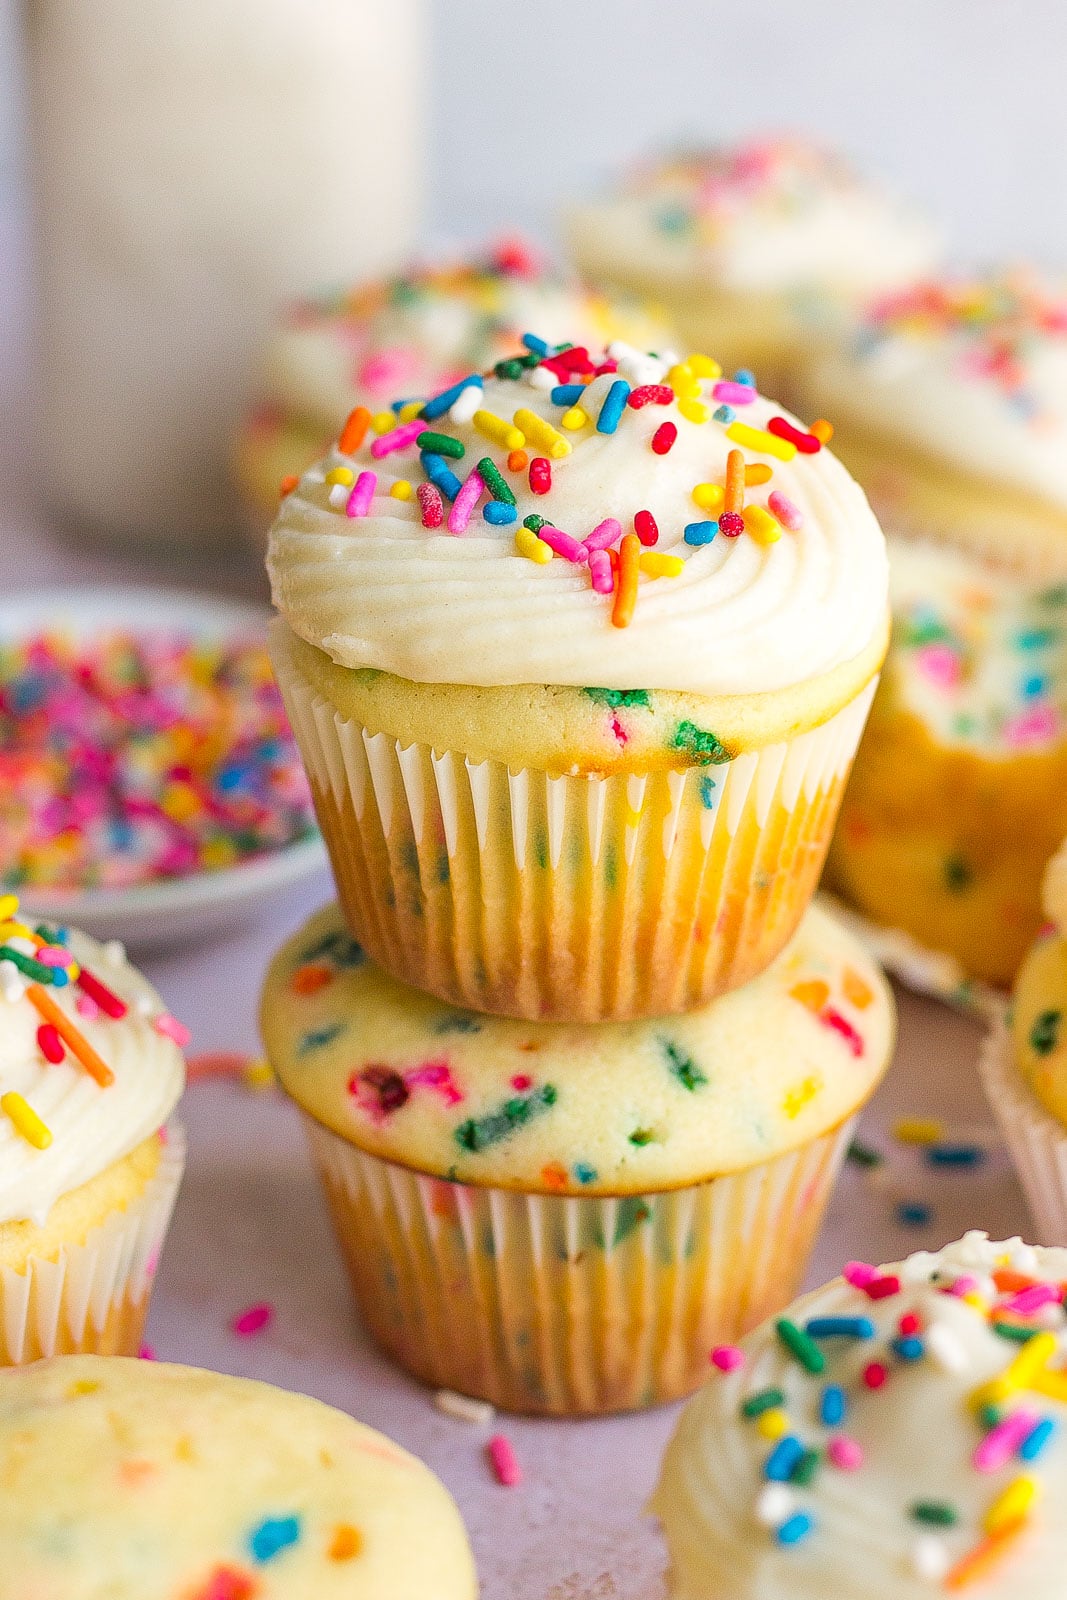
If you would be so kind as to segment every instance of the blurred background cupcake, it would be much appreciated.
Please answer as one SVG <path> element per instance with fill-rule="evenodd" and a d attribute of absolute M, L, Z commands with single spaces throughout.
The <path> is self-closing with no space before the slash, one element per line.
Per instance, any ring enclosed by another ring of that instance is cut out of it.
<path fill-rule="evenodd" d="M 572 1023 L 536 1024 L 457 1011 L 392 979 L 364 959 L 335 905 L 319 913 L 278 953 L 268 975 L 260 1015 L 269 1060 L 302 1113 L 362 1318 L 382 1347 L 420 1379 L 518 1411 L 569 1414 L 630 1409 L 676 1398 L 704 1380 L 711 1347 L 730 1340 L 788 1300 L 802 1277 L 855 1117 L 889 1065 L 895 1016 L 888 986 L 859 943 L 819 910 L 810 910 L 787 950 L 753 983 L 683 1017 L 585 1027 Z"/>
<path fill-rule="evenodd" d="M 889 537 L 894 640 L 831 852 L 828 882 L 868 916 L 955 957 L 974 978 L 1006 986 L 1040 925 L 1039 887 L 1045 863 L 1067 828 L 1067 302 L 1022 274 L 982 281 L 930 283 L 875 305 L 859 333 L 815 363 L 806 403 L 827 408 L 836 423 L 835 447 L 864 484 Z"/>
<path fill-rule="evenodd" d="M 184 1134 L 172 1115 L 184 1085 L 183 1029 L 117 946 L 102 946 L 82 934 L 20 923 L 15 897 L 0 896 L 0 1366 L 71 1352 L 137 1354 L 152 1285 L 184 1165 Z"/>
<path fill-rule="evenodd" d="M 738 367 L 753 368 L 762 388 L 792 398 L 796 376 L 819 341 L 870 295 L 904 286 L 931 269 L 940 257 L 940 234 L 926 218 L 855 173 L 845 159 L 804 137 L 761 137 L 733 146 L 697 147 L 638 165 L 601 198 L 570 206 L 564 228 L 581 273 L 606 290 L 652 294 L 667 307 L 689 344 L 713 354 L 731 376 Z"/>
<path fill-rule="evenodd" d="M 0 1593 L 74 1600 L 105 1594 L 112 1600 L 179 1594 L 193 1600 L 248 1600 L 267 1593 L 275 1600 L 426 1600 L 474 1600 L 479 1585 L 463 1525 L 451 1496 L 423 1463 L 381 1434 L 319 1401 L 256 1382 L 179 1366 L 86 1356 L 60 1358 L 0 1377 L 0 1459 L 4 1460 L 6 1491 L 0 1504 L 0 1544 L 17 1588 L 0 1578 Z"/>

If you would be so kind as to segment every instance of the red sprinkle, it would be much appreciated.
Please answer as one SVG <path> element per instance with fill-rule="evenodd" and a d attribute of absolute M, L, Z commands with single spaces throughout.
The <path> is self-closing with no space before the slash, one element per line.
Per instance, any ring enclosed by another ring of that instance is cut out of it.
<path fill-rule="evenodd" d="M 677 437 L 677 426 L 671 422 L 664 422 L 656 431 L 651 441 L 652 450 L 659 455 L 665 455 L 670 451 Z"/>
<path fill-rule="evenodd" d="M 546 458 L 540 457 L 535 457 L 530 461 L 529 472 L 529 485 L 532 492 L 539 495 L 547 494 L 552 486 L 551 462 Z"/>
<path fill-rule="evenodd" d="M 863 1381 L 866 1387 L 871 1390 L 879 1390 L 884 1386 L 889 1376 L 887 1367 L 882 1363 L 875 1361 L 868 1364 L 863 1371 Z"/>
<path fill-rule="evenodd" d="M 721 513 L 718 519 L 719 529 L 724 536 L 731 538 L 737 537 L 745 531 L 745 526 L 743 517 L 739 512 L 726 511 Z"/>
<path fill-rule="evenodd" d="M 613 358 L 608 357 L 594 368 L 594 376 L 599 376 L 608 373 L 615 373 L 618 369 L 618 362 Z"/>
<path fill-rule="evenodd" d="M 420 508 L 422 525 L 427 528 L 436 528 L 441 526 L 444 520 L 443 498 L 436 485 L 428 482 L 418 485 L 416 493 Z"/>
<path fill-rule="evenodd" d="M 901 1292 L 901 1285 L 899 1277 L 895 1275 L 886 1275 L 873 1278 L 870 1282 L 861 1286 L 863 1291 L 870 1299 L 876 1301 L 892 1297 Z"/>
<path fill-rule="evenodd" d="M 905 1338 L 914 1336 L 922 1330 L 922 1319 L 914 1312 L 907 1312 L 900 1317 L 898 1325 L 900 1335 Z"/>
<path fill-rule="evenodd" d="M 639 510 L 634 515 L 633 521 L 634 529 L 642 545 L 646 547 L 654 546 L 658 542 L 659 533 L 658 526 L 652 513 L 647 510 Z"/>
<path fill-rule="evenodd" d="M 82 967 L 76 981 L 79 988 L 92 999 L 107 1016 L 117 1020 L 127 1016 L 127 1005 L 88 970 Z"/>
<path fill-rule="evenodd" d="M 853 1055 L 858 1058 L 864 1054 L 864 1044 L 862 1036 L 848 1020 L 833 1007 L 827 1006 L 819 1013 L 821 1022 L 841 1035 Z M 720 518 L 720 530 L 722 531 L 722 518 Z"/>
<path fill-rule="evenodd" d="M 595 371 L 595 366 L 589 355 L 587 347 L 577 346 L 567 350 L 558 352 L 555 358 L 562 364 L 567 371 L 583 374 Z"/>
<path fill-rule="evenodd" d="M 821 450 L 822 442 L 816 435 L 799 430 L 783 417 L 777 416 L 770 419 L 767 424 L 767 431 L 794 444 L 799 452 L 813 455 Z"/>
<path fill-rule="evenodd" d="M 665 385 L 641 385 L 631 390 L 626 402 L 632 409 L 640 409 L 649 404 L 660 405 L 667 405 L 672 403 L 675 397 L 673 389 Z"/>
<path fill-rule="evenodd" d="M 260 1302 L 249 1307 L 234 1318 L 231 1324 L 232 1332 L 240 1337 L 252 1337 L 267 1329 L 272 1324 L 275 1314 L 274 1306 L 268 1302 Z"/>
<path fill-rule="evenodd" d="M 65 1058 L 65 1049 L 61 1038 L 54 1024 L 50 1023 L 43 1023 L 38 1027 L 36 1035 L 38 1046 L 48 1062 L 52 1064 L 58 1064 L 63 1062 Z"/>
<path fill-rule="evenodd" d="M 505 1435 L 497 1434 L 489 1442 L 487 1448 L 489 1459 L 497 1482 L 506 1487 L 513 1487 L 522 1483 L 522 1471 L 509 1439 Z"/>

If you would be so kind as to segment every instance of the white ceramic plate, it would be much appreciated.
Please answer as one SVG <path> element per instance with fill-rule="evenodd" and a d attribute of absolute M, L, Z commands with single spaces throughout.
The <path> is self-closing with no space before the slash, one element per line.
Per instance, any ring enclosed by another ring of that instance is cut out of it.
<path fill-rule="evenodd" d="M 101 939 L 119 938 L 131 949 L 164 948 L 233 931 L 284 900 L 296 886 L 321 875 L 325 896 L 327 884 L 325 848 L 316 836 L 227 868 L 121 889 L 56 890 L 40 888 L 19 890 L 21 904 L 27 914 L 74 925 Z M 146 633 L 156 628 L 208 639 L 264 632 L 269 614 L 251 603 L 180 591 L 117 587 L 28 592 L 0 600 L 0 639 L 20 638 L 54 625 L 81 638 L 115 627 Z"/>

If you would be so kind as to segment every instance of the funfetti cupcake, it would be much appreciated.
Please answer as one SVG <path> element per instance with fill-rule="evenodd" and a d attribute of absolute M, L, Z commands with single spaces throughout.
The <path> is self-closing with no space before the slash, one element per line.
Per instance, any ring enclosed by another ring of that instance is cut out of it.
<path fill-rule="evenodd" d="M 666 1401 L 690 1391 L 706 1376 L 709 1351 L 782 1305 L 800 1283 L 855 1116 L 886 1070 L 895 1034 L 892 999 L 882 976 L 858 943 L 822 912 L 812 908 L 784 953 L 754 982 L 683 1017 L 590 1026 L 525 1022 L 459 1011 L 397 982 L 362 957 L 335 906 L 318 913 L 277 955 L 267 978 L 260 1016 L 269 1060 L 301 1111 L 364 1324 L 380 1345 L 420 1379 L 518 1411 L 563 1414 L 615 1411 Z"/>
<path fill-rule="evenodd" d="M 267 557 L 278 612 L 271 648 L 352 930 L 380 965 L 454 1003 L 515 1016 L 593 1020 L 687 1010 L 759 973 L 789 938 L 814 888 L 887 641 L 887 573 L 883 539 L 862 492 L 814 433 L 700 354 L 670 363 L 616 344 L 607 355 L 548 345 L 531 333 L 509 376 L 468 376 L 381 437 L 351 423 L 335 447 L 283 501 Z"/>
<path fill-rule="evenodd" d="M 523 240 L 508 240 L 472 256 L 417 265 L 403 274 L 307 299 L 284 308 L 264 353 L 254 404 L 240 429 L 235 465 L 251 527 L 263 541 L 278 508 L 279 484 L 326 452 L 341 420 L 360 402 L 388 428 L 394 425 L 393 401 L 430 395 L 473 370 L 482 372 L 513 353 L 525 328 L 536 327 L 546 338 L 603 344 L 616 337 L 662 349 L 676 341 L 664 315 L 625 293 L 609 298 L 548 265 Z"/>
<path fill-rule="evenodd" d="M 136 1354 L 160 1254 L 184 1163 L 184 1135 L 172 1116 L 184 1084 L 183 1029 L 116 946 L 103 946 L 76 932 L 20 924 L 14 896 L 0 897 L 0 1367 L 69 1352 Z"/>
<path fill-rule="evenodd" d="M 427 1467 L 391 1440 L 319 1401 L 260 1383 L 180 1366 L 87 1356 L 61 1358 L 0 1376 L 0 1459 L 5 1490 L 0 1499 L 0 1600 L 290 1600 L 473 1600 L 478 1583 L 464 1527 L 452 1498 Z"/>
<path fill-rule="evenodd" d="M 1040 924 L 1039 888 L 1044 864 L 1067 831 L 1067 303 L 1021 277 L 933 284 L 875 306 L 859 335 L 817 366 L 809 388 L 810 402 L 833 408 L 836 446 L 865 486 L 889 536 L 894 634 L 889 661 L 843 810 L 828 873 L 834 886 L 865 914 L 957 959 L 972 977 L 1006 987 Z"/>
<path fill-rule="evenodd" d="M 791 394 L 791 382 L 815 346 L 869 296 L 910 283 L 933 268 L 940 256 L 939 235 L 926 219 L 860 176 L 840 157 L 800 137 L 761 138 L 739 146 L 690 150 L 639 166 L 602 197 L 570 208 L 565 225 L 575 261 L 589 280 L 607 289 L 654 294 L 668 309 L 688 341 L 715 354 L 727 371 L 753 365 L 771 391 Z"/>
<path fill-rule="evenodd" d="M 1062 1600 L 1067 1550 L 1067 1321 L 1062 1304 L 1067 1252 L 970 1234 L 945 1249 L 879 1268 L 853 1261 L 843 1275 L 760 1328 L 721 1360 L 721 1369 L 683 1412 L 652 1501 L 669 1549 L 668 1600 L 918 1600 L 961 1591 L 992 1600 Z"/>

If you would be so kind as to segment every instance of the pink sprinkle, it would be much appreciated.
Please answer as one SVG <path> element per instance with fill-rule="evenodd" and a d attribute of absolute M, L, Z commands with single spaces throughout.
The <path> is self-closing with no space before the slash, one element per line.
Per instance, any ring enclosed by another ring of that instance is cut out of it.
<path fill-rule="evenodd" d="M 538 537 L 546 543 L 557 554 L 574 564 L 584 564 L 588 561 L 589 553 L 583 545 L 561 530 L 546 524 L 538 530 Z"/>
<path fill-rule="evenodd" d="M 498 1484 L 507 1487 L 513 1487 L 522 1483 L 522 1471 L 509 1439 L 505 1435 L 497 1434 L 489 1442 L 487 1448 L 489 1459 Z"/>
<path fill-rule="evenodd" d="M 894 1275 L 877 1276 L 862 1286 L 864 1293 L 872 1300 L 880 1300 L 892 1297 L 901 1292 L 901 1285 L 899 1277 Z"/>
<path fill-rule="evenodd" d="M 86 994 L 80 994 L 75 1001 L 75 1006 L 78 1013 L 84 1020 L 96 1020 L 101 1013 L 98 1003 Z"/>
<path fill-rule="evenodd" d="M 854 1057 L 861 1057 L 864 1052 L 864 1042 L 859 1032 L 842 1014 L 832 1007 L 826 1006 L 819 1013 L 819 1019 L 823 1024 L 839 1034 L 845 1041 Z"/>
<path fill-rule="evenodd" d="M 376 438 L 371 445 L 371 455 L 376 459 L 381 459 L 412 444 L 425 427 L 423 420 L 419 418 L 398 427 Z"/>
<path fill-rule="evenodd" d="M 1019 1292 L 1008 1301 L 1004 1309 L 1025 1316 L 1030 1316 L 1047 1305 L 1059 1303 L 1062 1297 L 1059 1288 L 1050 1283 L 1038 1283 Z"/>
<path fill-rule="evenodd" d="M 428 482 L 418 485 L 416 493 L 420 508 L 422 525 L 426 528 L 437 528 L 443 525 L 444 517 L 444 504 L 442 495 L 436 485 Z"/>
<path fill-rule="evenodd" d="M 756 398 L 757 391 L 751 386 L 730 381 L 720 381 L 715 384 L 712 391 L 713 397 L 718 401 L 732 405 L 743 406 L 753 403 Z"/>
<path fill-rule="evenodd" d="M 1023 1408 L 1013 1413 L 997 1424 L 986 1434 L 973 1453 L 972 1461 L 976 1470 L 986 1474 L 996 1472 L 1008 1462 L 1019 1446 L 1035 1428 L 1040 1419 L 1038 1414 Z"/>
<path fill-rule="evenodd" d="M 446 1105 L 452 1106 L 461 1103 L 465 1097 L 453 1078 L 448 1062 L 443 1059 L 426 1062 L 404 1074 L 404 1081 L 410 1087 L 422 1085 L 437 1091 Z"/>
<path fill-rule="evenodd" d="M 977 1291 L 979 1287 L 977 1278 L 972 1275 L 965 1274 L 958 1277 L 947 1288 L 946 1292 L 957 1298 L 962 1298 Z"/>
<path fill-rule="evenodd" d="M 877 1268 L 869 1264 L 857 1261 L 851 1261 L 844 1266 L 843 1275 L 845 1281 L 855 1288 L 863 1289 L 870 1283 L 877 1279 L 879 1275 Z"/>
<path fill-rule="evenodd" d="M 623 746 L 629 742 L 629 734 L 627 733 L 620 720 L 617 712 L 612 712 L 612 733 L 618 743 Z"/>
<path fill-rule="evenodd" d="M 155 1031 L 161 1036 L 169 1038 L 180 1048 L 184 1048 L 189 1042 L 191 1038 L 190 1030 L 176 1018 L 168 1013 L 163 1013 L 154 1020 L 153 1025 Z"/>
<path fill-rule="evenodd" d="M 605 549 L 590 551 L 588 561 L 592 586 L 594 591 L 601 594 L 611 594 L 614 589 L 614 580 L 610 557 Z"/>
<path fill-rule="evenodd" d="M 70 963 L 72 959 L 71 953 L 61 947 L 44 945 L 35 952 L 35 959 L 41 964 L 53 968 L 66 968 Z"/>
<path fill-rule="evenodd" d="M 838 1435 L 830 1439 L 827 1446 L 827 1455 L 832 1464 L 842 1471 L 855 1471 L 860 1469 L 864 1462 L 864 1454 L 859 1442 L 846 1435 Z"/>
<path fill-rule="evenodd" d="M 275 1307 L 269 1301 L 252 1305 L 235 1317 L 231 1324 L 232 1331 L 239 1337 L 252 1337 L 267 1329 L 273 1322 L 275 1314 Z"/>
<path fill-rule="evenodd" d="M 350 518 L 358 518 L 367 516 L 377 483 L 377 474 L 370 471 L 364 471 L 359 474 L 346 503 L 346 515 Z"/>
<path fill-rule="evenodd" d="M 157 1356 L 155 1347 L 147 1343 L 142 1343 L 138 1352 L 139 1359 L 147 1361 L 153 1361 L 157 1360 Z"/>
<path fill-rule="evenodd" d="M 510 1080 L 512 1088 L 520 1092 L 527 1090 L 532 1086 L 533 1080 L 529 1074 L 523 1073 L 517 1073 Z"/>
<path fill-rule="evenodd" d="M 1046 742 L 1057 737 L 1060 729 L 1060 719 L 1052 706 L 1038 706 L 1031 711 L 1005 725 L 1004 736 L 1010 746 L 1017 748 Z"/>
<path fill-rule="evenodd" d="M 461 534 L 465 532 L 469 524 L 472 513 L 485 487 L 483 479 L 477 469 L 473 469 L 469 474 L 457 493 L 449 514 L 447 524 L 449 532 L 453 534 Z"/>
<path fill-rule="evenodd" d="M 621 537 L 622 531 L 620 522 L 613 518 L 606 518 L 593 529 L 583 542 L 588 552 L 605 550 Z"/>
<path fill-rule="evenodd" d="M 724 1373 L 729 1373 L 743 1366 L 745 1358 L 744 1353 L 739 1347 L 728 1345 L 714 1347 L 709 1356 L 711 1364 Z"/>
<path fill-rule="evenodd" d="M 775 490 L 768 496 L 768 507 L 780 523 L 789 531 L 796 532 L 803 528 L 804 524 L 803 512 L 782 492 Z"/>
<path fill-rule="evenodd" d="M 943 643 L 931 643 L 918 648 L 914 654 L 914 662 L 919 671 L 932 682 L 943 688 L 953 688 L 959 683 L 962 672 L 960 657 L 951 647 Z"/>

